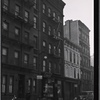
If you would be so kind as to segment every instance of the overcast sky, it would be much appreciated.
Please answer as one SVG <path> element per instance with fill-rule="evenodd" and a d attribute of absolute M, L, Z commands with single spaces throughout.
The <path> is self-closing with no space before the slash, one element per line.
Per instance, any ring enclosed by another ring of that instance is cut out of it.
<path fill-rule="evenodd" d="M 93 55 L 94 53 L 94 21 L 93 23 L 94 19 L 94 5 L 93 7 L 94 3 L 93 5 L 94 1 L 93 3 L 94 0 L 63 0 L 66 4 L 64 8 L 64 23 L 65 25 L 65 21 L 68 20 L 72 19 L 73 20 L 81 20 L 90 30 L 90 34 L 89 32 L 90 36 L 90 55 Z"/>

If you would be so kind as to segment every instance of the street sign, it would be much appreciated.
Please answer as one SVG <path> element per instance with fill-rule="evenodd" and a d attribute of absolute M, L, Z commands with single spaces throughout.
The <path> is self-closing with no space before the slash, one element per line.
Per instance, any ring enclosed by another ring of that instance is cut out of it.
<path fill-rule="evenodd" d="M 37 79 L 42 79 L 42 75 L 37 75 Z"/>

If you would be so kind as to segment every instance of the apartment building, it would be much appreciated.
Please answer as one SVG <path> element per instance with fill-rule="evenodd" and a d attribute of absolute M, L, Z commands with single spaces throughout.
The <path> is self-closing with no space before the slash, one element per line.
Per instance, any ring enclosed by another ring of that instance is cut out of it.
<path fill-rule="evenodd" d="M 63 100 L 63 95 L 62 80 L 64 67 L 63 66 L 63 40 L 62 42 L 63 34 L 63 10 L 65 3 L 61 0 L 2 0 L 2 7 L 1 11 L 2 15 L 2 29 L 1 33 L 2 41 L 2 72 L 2 100 L 10 100 L 15 97 L 19 100 L 37 100 L 41 98 L 45 98 L 54 99 L 62 98 Z M 41 78 L 38 77 L 40 76 Z"/>

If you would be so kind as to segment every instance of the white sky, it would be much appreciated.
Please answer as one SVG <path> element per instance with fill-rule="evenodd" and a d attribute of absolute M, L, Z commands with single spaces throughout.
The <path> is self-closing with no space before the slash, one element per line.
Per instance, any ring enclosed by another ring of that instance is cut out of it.
<path fill-rule="evenodd" d="M 90 55 L 93 55 L 94 53 L 94 21 L 93 23 L 94 19 L 94 2 L 93 1 L 95 0 L 63 0 L 66 4 L 64 8 L 64 23 L 65 25 L 65 21 L 68 20 L 72 19 L 73 20 L 81 20 L 90 30 L 90 34 L 89 32 L 90 36 Z"/>

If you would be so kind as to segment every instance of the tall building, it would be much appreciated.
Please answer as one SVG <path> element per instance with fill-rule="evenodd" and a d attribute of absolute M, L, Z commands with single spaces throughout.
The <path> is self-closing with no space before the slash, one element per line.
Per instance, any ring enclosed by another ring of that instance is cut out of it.
<path fill-rule="evenodd" d="M 80 61 L 81 77 L 81 91 L 83 91 L 90 90 L 91 86 L 90 87 L 91 81 L 91 74 L 90 59 L 90 52 L 89 37 L 89 33 L 90 31 L 86 25 L 79 20 L 74 20 L 76 21 L 71 20 L 67 20 L 65 23 L 64 29 L 65 35 L 64 33 L 64 37 L 68 37 L 70 40 L 76 44 L 78 44 L 80 48 Z"/>
<path fill-rule="evenodd" d="M 64 96 L 65 100 L 72 100 L 76 97 L 75 96 L 79 95 L 80 91 L 80 81 L 81 77 L 80 66 L 80 49 L 79 45 L 77 45 L 70 40 L 71 39 L 65 38 L 64 39 L 64 62 L 65 60 L 64 67 L 65 68 L 64 71 L 65 80 L 64 83 Z"/>
<path fill-rule="evenodd" d="M 63 73 L 64 69 L 63 60 L 63 40 L 62 42 L 63 36 L 63 10 L 65 3 L 61 0 L 2 0 L 2 34 L 1 32 L 2 40 L 2 85 L 2 100 L 10 100 L 13 98 L 17 97 L 18 100 L 36 100 L 42 98 L 48 98 L 55 99 L 62 98 L 63 100 Z"/>

